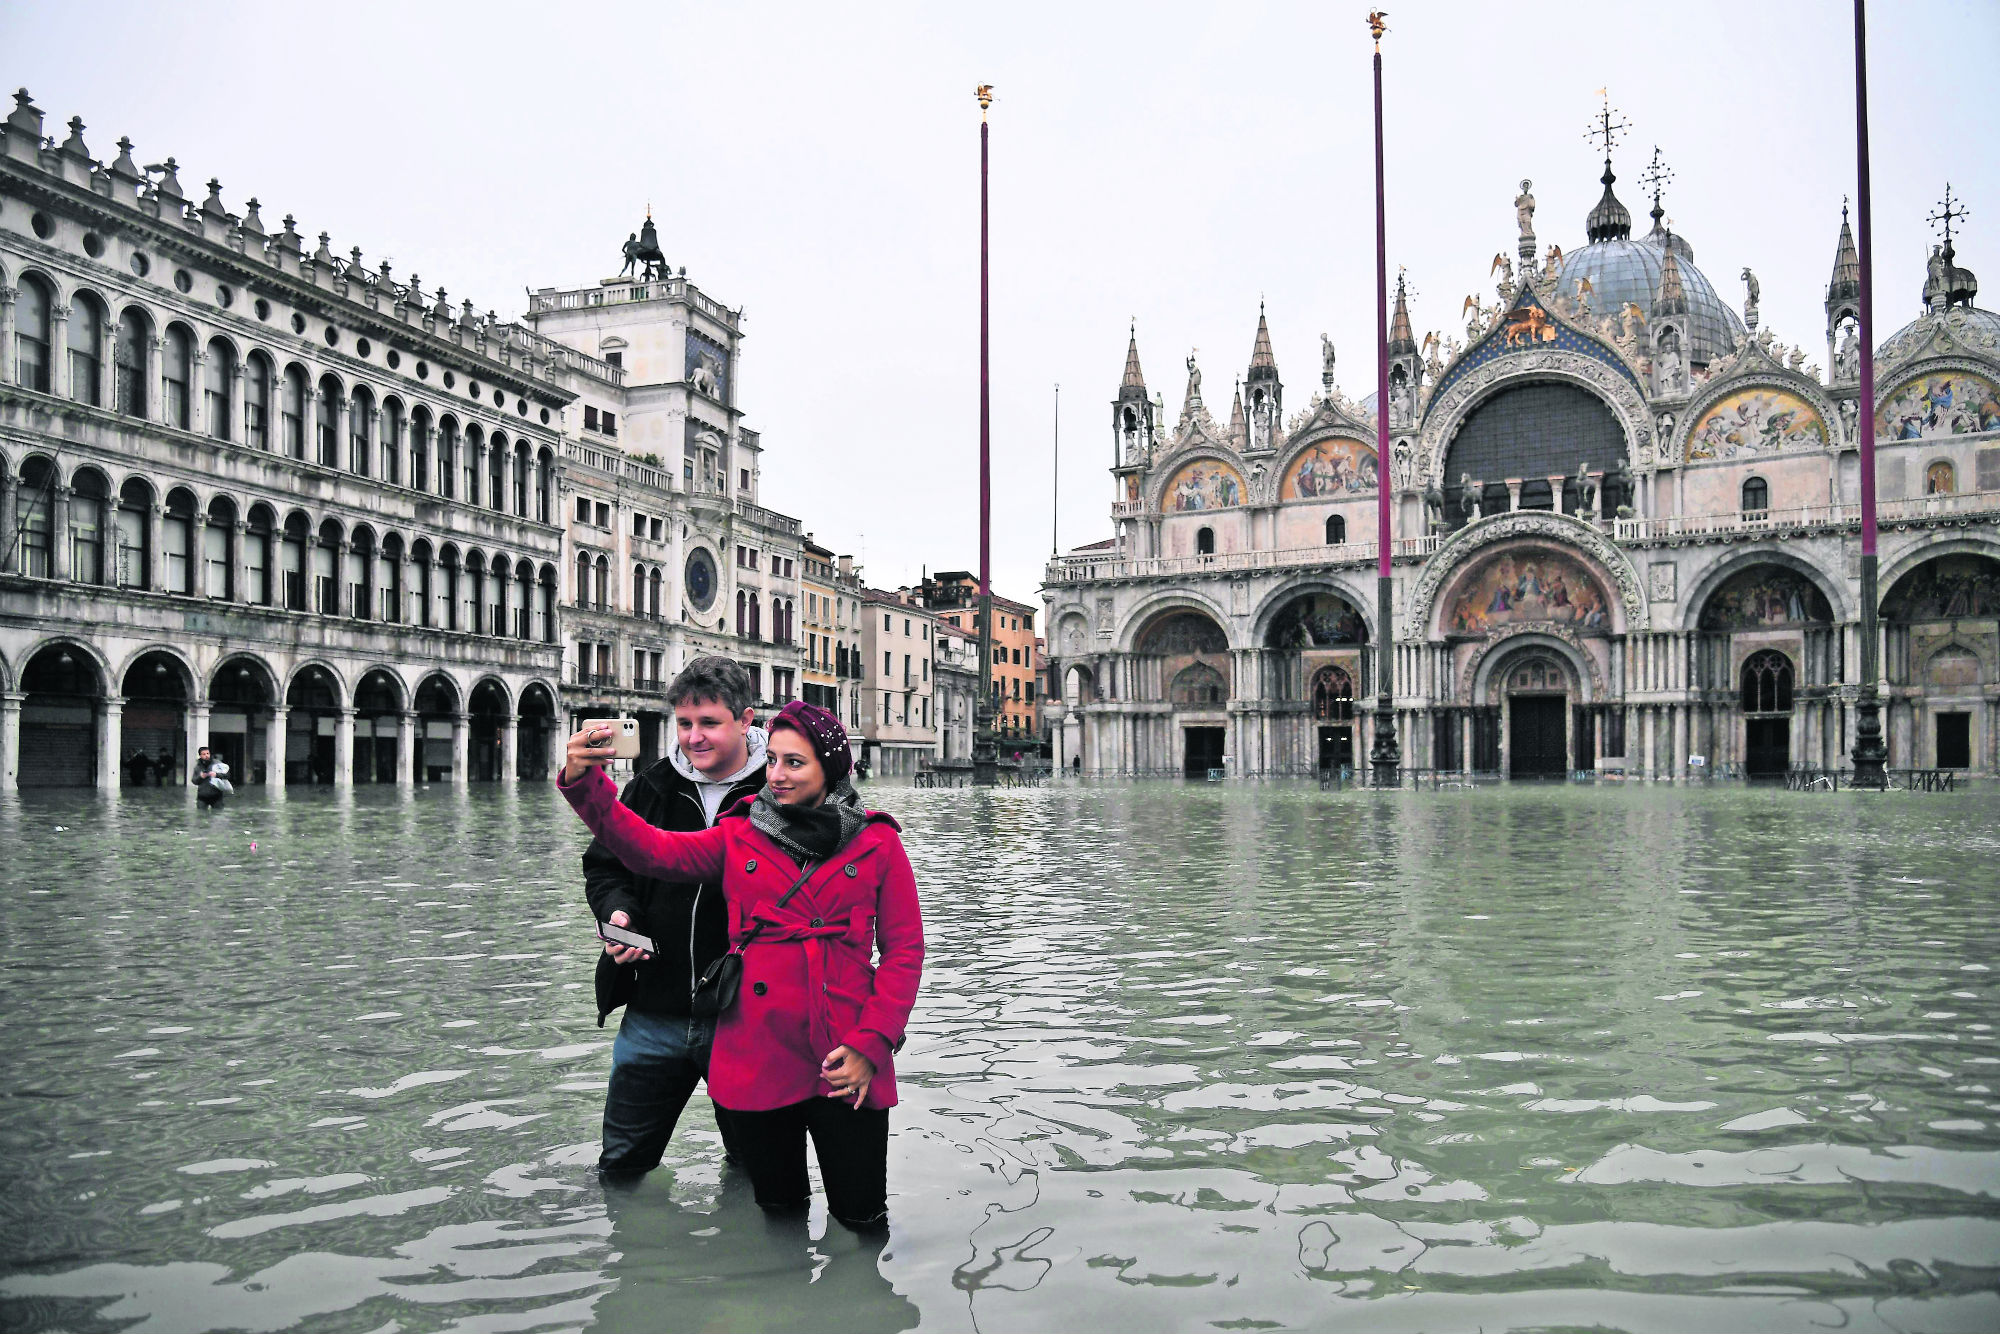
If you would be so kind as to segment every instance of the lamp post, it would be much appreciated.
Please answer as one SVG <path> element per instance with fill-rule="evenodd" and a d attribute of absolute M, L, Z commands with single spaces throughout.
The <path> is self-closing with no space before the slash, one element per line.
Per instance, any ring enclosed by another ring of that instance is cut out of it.
<path fill-rule="evenodd" d="M 993 99 L 992 85 L 981 85 L 975 90 L 982 114 L 980 133 L 981 162 L 980 169 L 979 442 L 980 560 L 978 614 L 981 663 L 972 758 L 974 786 L 992 787 L 997 783 L 997 751 L 993 728 L 993 610 L 990 577 L 990 397 L 989 360 L 988 211 L 988 109 Z"/>
<path fill-rule="evenodd" d="M 1399 785 L 1400 754 L 1396 734 L 1393 701 L 1395 647 L 1392 623 L 1392 559 L 1388 336 L 1388 293 L 1386 271 L 1381 37 L 1386 29 L 1384 10 L 1367 15 L 1373 40 L 1376 252 L 1377 282 L 1377 392 L 1376 396 L 1378 485 L 1377 660 L 1377 696 L 1370 762 L 1375 786 L 1392 787 Z"/>
<path fill-rule="evenodd" d="M 1878 684 L 1880 673 L 1875 439 L 1876 413 L 1872 343 L 1872 223 L 1865 38 L 1865 0 L 1854 0 L 1854 33 L 1857 135 L 1857 164 L 1859 391 L 1858 411 L 1861 526 L 1860 590 L 1861 612 L 1861 680 L 1852 758 L 1854 786 L 1880 788 L 1886 786 L 1886 747 L 1881 720 Z"/>

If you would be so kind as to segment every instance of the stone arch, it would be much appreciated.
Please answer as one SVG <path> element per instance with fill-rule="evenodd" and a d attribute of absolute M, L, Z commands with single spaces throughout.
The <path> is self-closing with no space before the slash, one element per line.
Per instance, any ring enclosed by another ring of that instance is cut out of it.
<path fill-rule="evenodd" d="M 1897 367 L 1892 375 L 1878 379 L 1877 401 L 1874 412 L 1878 441 L 1928 440 L 1933 441 L 1959 439 L 1977 432 L 1957 431 L 1905 437 L 1883 429 L 1883 415 L 1898 406 L 1897 400 L 1919 383 L 1937 375 L 1975 377 L 1989 384 L 2000 384 L 2000 368 L 1967 356 L 1946 354 L 1923 356 Z"/>
<path fill-rule="evenodd" d="M 12 692 L 17 690 L 15 670 L 8 660 L 4 651 L 0 651 L 0 692 Z M 4 281 L 4 274 L 0 274 L 0 281 Z"/>
<path fill-rule="evenodd" d="M 1227 703 L 1231 692 L 1227 676 L 1211 664 L 1197 660 L 1179 669 L 1168 684 L 1167 699 L 1174 707 L 1198 709 L 1219 707 Z"/>
<path fill-rule="evenodd" d="M 1089 618 L 1082 611 L 1069 611 L 1062 615 L 1057 623 L 1055 636 L 1051 641 L 1051 655 L 1063 658 L 1073 658 L 1090 653 L 1091 634 Z"/>
<path fill-rule="evenodd" d="M 468 701 L 476 694 L 481 693 L 489 687 L 498 692 L 498 698 L 504 713 L 513 714 L 517 708 L 517 701 L 504 680 L 496 674 L 484 673 L 473 682 L 466 696 Z"/>
<path fill-rule="evenodd" d="M 287 675 L 284 682 L 285 695 L 288 700 L 293 689 L 298 686 L 308 673 L 316 670 L 325 674 L 333 683 L 334 708 L 345 708 L 351 704 L 352 686 L 336 666 L 326 659 L 315 656 L 300 660 Z"/>
<path fill-rule="evenodd" d="M 18 681 L 25 678 L 29 668 L 42 653 L 52 647 L 78 652 L 97 673 L 99 697 L 111 694 L 112 685 L 122 678 L 113 673 L 110 662 L 100 649 L 86 640 L 72 635 L 59 633 L 45 637 L 32 643 L 20 655 Z"/>
<path fill-rule="evenodd" d="M 1846 622 L 1857 614 L 1842 585 L 1830 579 L 1810 561 L 1782 548 L 1759 544 L 1753 547 L 1727 550 L 1698 576 L 1683 597 L 1680 629 L 1691 632 L 1697 630 L 1704 610 L 1714 593 L 1735 576 L 1759 565 L 1775 565 L 1801 575 L 1814 585 L 1827 600 L 1835 623 Z"/>
<path fill-rule="evenodd" d="M 1574 635 L 1558 627 L 1533 627 L 1496 635 L 1475 649 L 1460 675 L 1459 704 L 1471 706 L 1487 703 L 1500 687 L 1498 677 L 1518 664 L 1525 654 L 1538 651 L 1561 662 L 1566 667 L 1578 703 L 1600 703 L 1607 699 L 1604 681 L 1589 653 L 1585 651 Z"/>
<path fill-rule="evenodd" d="M 1617 462 L 1636 472 L 1652 463 L 1653 429 L 1651 413 L 1635 382 L 1601 360 L 1579 353 L 1539 346 L 1531 351 L 1508 354 L 1456 376 L 1448 371 L 1446 388 L 1426 407 L 1418 445 L 1427 476 L 1446 486 L 1456 485 L 1457 478 L 1445 476 L 1445 461 L 1451 445 L 1476 410 L 1506 390 L 1536 383 L 1563 383 L 1584 390 L 1604 402 L 1624 432 L 1624 457 L 1604 460 L 1597 468 L 1608 469 Z"/>
<path fill-rule="evenodd" d="M 265 707 L 281 701 L 279 676 L 262 657 L 250 652 L 235 652 L 224 657 L 211 672 L 204 688 L 204 697 L 212 702 L 244 702 L 235 697 L 242 693 L 240 687 L 222 685 L 225 673 L 246 674 L 257 682 Z"/>
<path fill-rule="evenodd" d="M 1687 459 L 1692 435 L 1711 409 L 1735 394 L 1760 389 L 1786 394 L 1803 402 L 1818 416 L 1822 430 L 1821 448 L 1839 448 L 1839 409 L 1815 381 L 1772 364 L 1750 373 L 1712 382 L 1680 412 L 1669 437 L 1661 443 L 1664 461 L 1683 461 Z M 1786 452 L 1782 449 L 1758 452 L 1747 457 L 1767 457 Z"/>
<path fill-rule="evenodd" d="M 1398 633 L 1409 638 L 1430 638 L 1440 633 L 1438 626 L 1444 607 L 1443 592 L 1493 544 L 1531 537 L 1584 558 L 1606 577 L 1611 602 L 1609 631 L 1616 635 L 1650 628 L 1649 603 L 1641 577 L 1631 558 L 1594 526 L 1558 512 L 1534 511 L 1505 514 L 1463 527 L 1447 537 L 1426 564 L 1413 591 Z"/>
<path fill-rule="evenodd" d="M 1883 565 L 1878 576 L 1878 595 L 1884 599 L 1906 575 L 1925 563 L 1941 556 L 1957 554 L 1977 555 L 2000 561 L 2000 541 L 1969 535 L 1950 538 L 1913 547 Z"/>
<path fill-rule="evenodd" d="M 1329 593 L 1339 597 L 1354 607 L 1361 617 L 1366 634 L 1365 643 L 1378 643 L 1379 633 L 1374 619 L 1376 610 L 1373 590 L 1363 591 L 1342 574 L 1324 573 L 1300 577 L 1284 582 L 1263 597 L 1253 611 L 1249 623 L 1249 635 L 1252 646 L 1264 646 L 1278 615 L 1299 598 L 1321 593 Z"/>
<path fill-rule="evenodd" d="M 1119 651 L 1128 653 L 1139 652 L 1138 645 L 1144 631 L 1163 615 L 1178 611 L 1197 612 L 1211 619 L 1222 632 L 1228 643 L 1231 617 L 1204 594 L 1191 589 L 1171 589 L 1158 592 L 1148 597 L 1127 613 L 1114 641 Z M 1231 649 L 1241 646 L 1230 642 Z"/>
<path fill-rule="evenodd" d="M 205 680 L 182 649 L 165 643 L 151 643 L 138 648 L 129 653 L 119 667 L 116 675 L 111 678 L 119 693 L 123 693 L 127 677 L 143 659 L 155 655 L 178 668 L 185 699 L 191 704 L 205 700 Z"/>
<path fill-rule="evenodd" d="M 1242 460 L 1223 447 L 1203 441 L 1164 460 L 1154 470 L 1154 478 L 1148 484 L 1148 509 L 1155 513 L 1176 513 L 1168 509 L 1168 492 L 1177 478 L 1190 466 L 1205 462 L 1219 464 L 1227 468 L 1235 475 L 1241 489 L 1239 502 L 1236 506 L 1222 507 L 1207 512 L 1233 512 L 1252 504 L 1255 499 L 1250 493 L 1251 483 Z"/>
<path fill-rule="evenodd" d="M 462 711 L 468 694 L 448 672 L 442 669 L 433 669 L 420 678 L 411 694 L 412 707 L 421 713 L 456 713 Z"/>
<path fill-rule="evenodd" d="M 1375 494 L 1375 487 L 1364 487 L 1355 491 L 1316 497 L 1288 498 L 1283 493 L 1284 482 L 1300 459 L 1308 452 L 1332 441 L 1354 442 L 1376 463 L 1378 485 L 1381 465 L 1371 431 L 1363 425 L 1332 424 L 1312 427 L 1288 443 L 1274 460 L 1271 470 L 1258 486 L 1260 502 L 1268 504 L 1303 504 L 1326 503 L 1349 495 L 1362 496 Z"/>

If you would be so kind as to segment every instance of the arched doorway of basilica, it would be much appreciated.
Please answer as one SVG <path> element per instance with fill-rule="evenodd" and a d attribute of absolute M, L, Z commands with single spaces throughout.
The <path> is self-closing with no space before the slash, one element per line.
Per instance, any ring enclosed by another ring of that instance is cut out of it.
<path fill-rule="evenodd" d="M 1232 666 L 1225 633 L 1215 621 L 1199 611 L 1173 610 L 1156 617 L 1138 636 L 1134 654 L 1141 697 L 1161 710 L 1143 722 L 1136 737 L 1135 770 L 1202 778 L 1228 765 L 1228 703 L 1232 694 Z"/>
<path fill-rule="evenodd" d="M 1505 767 L 1510 779 L 1525 780 L 1562 779 L 1568 775 L 1571 750 L 1571 701 L 1581 697 L 1571 666 L 1552 650 L 1539 646 L 1527 646 L 1510 655 L 1495 674 L 1493 691 L 1498 708 L 1498 724 L 1506 744 Z M 1582 749 L 1587 753 L 1588 742 L 1578 737 Z M 1576 767 L 1589 768 L 1587 760 Z"/>
<path fill-rule="evenodd" d="M 1784 564 L 1758 562 L 1730 575 L 1702 602 L 1695 645 L 1697 684 L 1706 698 L 1721 703 L 1720 716 L 1703 729 L 1709 732 L 1715 763 L 1738 768 L 1747 779 L 1779 779 L 1792 765 L 1831 766 L 1852 739 L 1843 744 L 1838 685 L 1843 675 L 1843 646 L 1827 596 L 1807 573 Z M 1726 715 L 1733 704 L 1734 722 Z"/>
<path fill-rule="evenodd" d="M 1892 766 L 1991 770 L 2000 760 L 2000 720 L 1992 704 L 1995 681 L 2000 681 L 2000 561 L 1975 552 L 1945 554 L 1925 561 L 1896 580 L 1882 604 L 1886 675 L 1893 688 L 1885 710 Z"/>
<path fill-rule="evenodd" d="M 1273 616 L 1264 637 L 1264 699 L 1276 705 L 1280 728 L 1297 728 L 1289 740 L 1294 765 L 1309 762 L 1317 772 L 1352 768 L 1360 746 L 1353 700 L 1366 689 L 1368 625 L 1356 606 L 1337 592 L 1320 590 L 1304 592 L 1284 603 Z"/>
<path fill-rule="evenodd" d="M 1340 666 L 1329 664 L 1320 668 L 1313 678 L 1311 690 L 1311 710 L 1316 732 L 1316 766 L 1319 771 L 1352 770 L 1355 759 L 1354 730 L 1354 708 L 1355 682 L 1349 672 Z"/>

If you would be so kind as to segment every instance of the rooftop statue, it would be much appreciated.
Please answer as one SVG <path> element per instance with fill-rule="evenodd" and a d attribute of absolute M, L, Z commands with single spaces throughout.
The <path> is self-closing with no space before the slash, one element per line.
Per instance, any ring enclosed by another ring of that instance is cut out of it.
<path fill-rule="evenodd" d="M 1524 239 L 1534 238 L 1533 223 L 1533 215 L 1537 204 L 1531 191 L 1532 181 L 1524 178 L 1521 182 L 1521 194 L 1515 199 L 1520 236 Z"/>
<path fill-rule="evenodd" d="M 658 243 L 657 232 L 649 208 L 640 232 L 630 235 L 622 248 L 624 263 L 620 276 L 632 275 L 644 282 L 668 277 L 668 269 Z M 635 266 L 640 270 L 635 275 Z"/>

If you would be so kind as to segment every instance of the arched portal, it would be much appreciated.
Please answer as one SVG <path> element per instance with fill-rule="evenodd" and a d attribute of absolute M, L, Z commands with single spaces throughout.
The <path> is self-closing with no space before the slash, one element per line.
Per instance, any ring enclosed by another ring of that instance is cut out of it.
<path fill-rule="evenodd" d="M 399 684 L 389 671 L 379 668 L 364 674 L 355 690 L 351 772 L 354 783 L 392 783 L 396 781 L 400 745 L 401 695 Z"/>
<path fill-rule="evenodd" d="M 1346 667 L 1328 662 L 1314 673 L 1310 688 L 1310 704 L 1316 743 L 1316 768 L 1323 773 L 1336 770 L 1351 771 L 1355 763 L 1355 678 Z"/>
<path fill-rule="evenodd" d="M 300 784 L 332 785 L 336 775 L 336 736 L 339 706 L 339 687 L 330 670 L 316 664 L 305 667 L 294 676 L 287 691 L 288 721 L 285 752 L 287 785 Z"/>
<path fill-rule="evenodd" d="M 544 781 L 551 777 L 554 761 L 553 747 L 556 736 L 555 702 L 547 687 L 539 683 L 532 683 L 521 691 L 517 719 L 518 732 L 516 778 Z"/>
<path fill-rule="evenodd" d="M 79 646 L 59 643 L 46 646 L 29 660 L 21 675 L 21 688 L 25 693 L 21 711 L 18 778 L 19 788 L 92 786 L 98 778 L 99 735 L 104 701 L 103 677 L 91 655 Z"/>
<path fill-rule="evenodd" d="M 237 785 L 270 783 L 271 725 L 275 718 L 276 691 L 271 675 L 263 664 L 249 657 L 234 657 L 221 662 L 211 677 L 207 692 L 211 705 L 207 738 L 213 750 L 231 766 L 230 780 Z"/>
<path fill-rule="evenodd" d="M 460 722 L 460 697 L 457 688 L 441 673 L 433 673 L 420 683 L 414 697 L 419 737 L 417 757 L 419 777 L 428 782 L 448 781 L 453 778 L 456 759 L 456 730 Z"/>
<path fill-rule="evenodd" d="M 1510 779 L 1541 780 L 1565 778 L 1571 768 L 1591 768 L 1591 746 L 1586 713 L 1579 705 L 1585 695 L 1576 668 L 1566 655 L 1550 644 L 1528 641 L 1503 652 L 1485 675 L 1485 709 L 1475 712 L 1475 767 L 1503 769 Z"/>
<path fill-rule="evenodd" d="M 138 782 L 170 786 L 186 782 L 194 761 L 188 746 L 214 745 L 208 736 L 188 737 L 188 709 L 194 686 L 182 661 L 171 653 L 156 650 L 142 654 L 126 671 L 120 690 L 125 699 L 119 748 L 123 781 L 129 785 Z M 236 759 L 224 754 L 234 773 L 239 769 L 240 750 Z"/>
<path fill-rule="evenodd" d="M 1962 550 L 1926 560 L 1897 579 L 1882 603 L 1886 676 L 1899 688 L 1887 704 L 1886 721 L 1892 765 L 1993 771 L 2000 762 L 2000 723 L 1992 703 L 1994 683 L 2000 680 L 2000 559 Z"/>
<path fill-rule="evenodd" d="M 1165 715 L 1150 730 L 1146 744 L 1153 748 L 1148 768 L 1179 772 L 1188 777 L 1204 778 L 1227 767 L 1229 713 L 1233 669 L 1226 636 L 1220 625 L 1201 612 L 1175 608 L 1161 613 L 1143 628 L 1136 640 L 1135 665 L 1140 698 L 1164 707 Z"/>
<path fill-rule="evenodd" d="M 503 744 L 501 734 L 503 722 L 511 720 L 512 714 L 506 692 L 498 681 L 489 678 L 478 683 L 471 692 L 469 712 L 469 778 L 473 781 L 488 782 L 501 780 Z"/>
<path fill-rule="evenodd" d="M 1523 507 L 1557 508 L 1575 514 L 1580 506 L 1579 473 L 1607 475 L 1599 504 L 1605 514 L 1631 501 L 1624 488 L 1627 439 L 1617 416 L 1604 400 L 1578 385 L 1552 381 L 1518 384 L 1500 390 L 1472 409 L 1449 444 L 1444 461 L 1445 520 L 1454 529 L 1475 518 Z M 1561 479 L 1561 496 L 1556 495 L 1551 479 Z"/>

